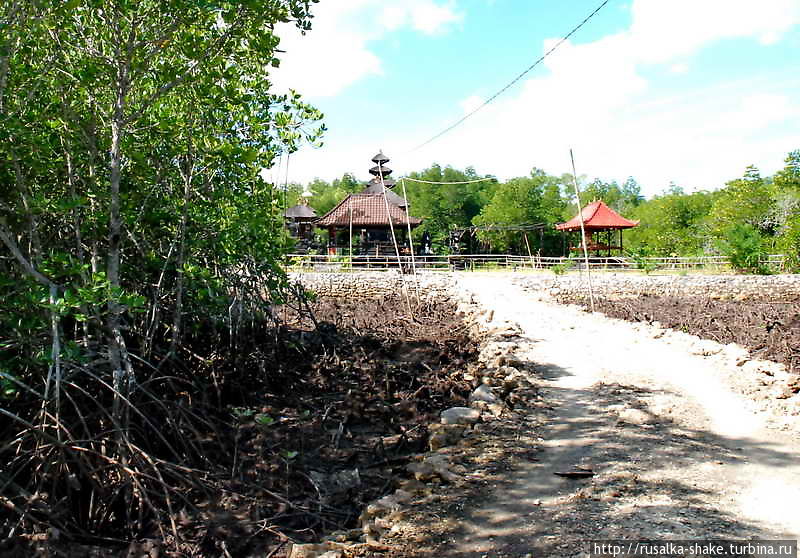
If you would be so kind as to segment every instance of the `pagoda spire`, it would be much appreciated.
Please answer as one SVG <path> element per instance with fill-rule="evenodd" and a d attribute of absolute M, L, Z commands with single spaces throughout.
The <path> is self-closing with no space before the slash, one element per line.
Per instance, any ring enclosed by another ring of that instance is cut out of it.
<path fill-rule="evenodd" d="M 376 165 L 369 169 L 369 173 L 375 177 L 370 182 L 370 184 L 382 184 L 387 188 L 392 188 L 395 186 L 395 182 L 389 178 L 389 177 L 393 171 L 384 164 L 389 162 L 390 160 L 380 149 L 378 154 L 377 154 L 371 159 Z"/>
<path fill-rule="evenodd" d="M 377 164 L 380 164 L 385 163 L 389 161 L 389 158 L 384 155 L 381 149 L 378 154 L 375 155 L 371 160 Z"/>

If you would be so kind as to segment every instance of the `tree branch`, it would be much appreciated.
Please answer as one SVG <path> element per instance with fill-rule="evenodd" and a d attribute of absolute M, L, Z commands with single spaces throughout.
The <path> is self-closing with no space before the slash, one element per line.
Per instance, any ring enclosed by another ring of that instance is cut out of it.
<path fill-rule="evenodd" d="M 50 288 L 60 289 L 61 287 L 36 269 L 33 265 L 23 254 L 14 240 L 13 236 L 7 228 L 4 223 L 0 223 L 0 240 L 7 248 L 22 267 L 26 273 L 42 284 Z"/>

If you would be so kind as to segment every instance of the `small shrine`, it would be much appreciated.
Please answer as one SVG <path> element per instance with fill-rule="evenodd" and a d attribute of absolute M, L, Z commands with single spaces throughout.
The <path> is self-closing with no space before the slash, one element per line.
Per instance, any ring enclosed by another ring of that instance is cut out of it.
<path fill-rule="evenodd" d="M 581 214 L 583 218 L 584 237 L 588 251 L 601 256 L 604 251 L 608 257 L 614 252 L 621 252 L 623 248 L 622 230 L 638 226 L 639 222 L 626 219 L 607 206 L 601 199 L 586 205 L 581 212 L 570 220 L 556 225 L 556 229 L 566 233 L 577 231 L 580 235 L 581 227 Z M 570 249 L 580 249 L 582 243 L 578 242 L 577 246 L 571 246 Z"/>
<path fill-rule="evenodd" d="M 351 252 L 355 255 L 394 255 L 395 251 L 392 239 L 392 227 L 401 254 L 408 253 L 408 231 L 420 225 L 422 220 L 409 215 L 407 200 L 392 191 L 395 183 L 390 177 L 392 170 L 385 165 L 390 160 L 380 151 L 371 161 L 376 164 L 368 171 L 373 177 L 366 185 L 364 190 L 356 194 L 350 194 L 326 214 L 314 222 L 315 227 L 328 229 L 328 254 L 343 254 Z"/>
<path fill-rule="evenodd" d="M 315 227 L 314 222 L 317 217 L 316 211 L 308 205 L 308 199 L 312 194 L 309 192 L 302 192 L 300 203 L 285 210 L 284 215 L 284 222 L 287 230 L 291 236 L 299 241 L 298 245 L 307 245 L 313 242 Z"/>

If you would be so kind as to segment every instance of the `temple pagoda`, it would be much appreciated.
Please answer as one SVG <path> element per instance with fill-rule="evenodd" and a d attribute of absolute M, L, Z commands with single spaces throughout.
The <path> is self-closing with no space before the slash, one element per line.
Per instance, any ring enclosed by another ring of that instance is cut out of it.
<path fill-rule="evenodd" d="M 622 230 L 638 226 L 639 222 L 626 219 L 614 211 L 601 200 L 597 200 L 585 206 L 581 212 L 583 219 L 583 225 L 587 250 L 601 256 L 602 251 L 611 256 L 612 251 L 623 251 Z M 577 231 L 579 234 L 581 230 L 581 216 L 580 213 L 567 222 L 558 224 L 554 227 L 564 233 Z M 579 243 L 571 249 L 580 249 L 581 244 Z M 618 232 L 615 244 L 614 231 Z"/>
<path fill-rule="evenodd" d="M 286 227 L 292 237 L 309 243 L 313 240 L 314 228 L 314 222 L 317 217 L 316 211 L 308 205 L 308 197 L 310 197 L 310 193 L 303 192 L 300 203 L 285 210 L 284 215 L 284 219 Z"/>
<path fill-rule="evenodd" d="M 391 232 L 393 226 L 401 253 L 408 253 L 407 242 L 408 229 L 420 225 L 422 221 L 408 214 L 408 204 L 406 200 L 392 191 L 395 183 L 390 177 L 392 170 L 385 165 L 390 160 L 380 151 L 371 161 L 376 164 L 368 171 L 373 177 L 365 186 L 364 190 L 356 194 L 350 194 L 326 214 L 314 222 L 317 227 L 327 229 L 329 234 L 328 254 L 343 253 L 352 242 L 356 249 L 356 253 L 362 255 L 385 255 L 394 254 Z"/>

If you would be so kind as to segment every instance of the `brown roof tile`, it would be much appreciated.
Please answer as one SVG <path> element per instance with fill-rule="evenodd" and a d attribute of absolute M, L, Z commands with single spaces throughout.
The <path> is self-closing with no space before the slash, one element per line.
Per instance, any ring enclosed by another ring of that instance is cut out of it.
<path fill-rule="evenodd" d="M 389 222 L 386 209 L 386 202 L 382 194 L 362 194 L 350 194 L 330 211 L 314 223 L 318 226 L 349 226 L 351 222 L 351 209 L 353 226 L 388 226 Z M 412 226 L 418 226 L 422 220 L 407 215 L 405 211 L 390 201 L 388 205 L 392 223 L 396 225 L 404 225 L 408 222 Z"/>
<path fill-rule="evenodd" d="M 288 208 L 284 213 L 285 218 L 313 218 L 317 216 L 315 210 L 307 205 L 301 204 Z"/>

